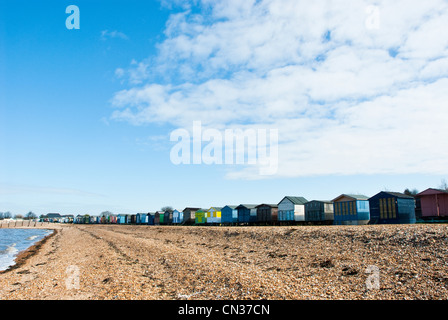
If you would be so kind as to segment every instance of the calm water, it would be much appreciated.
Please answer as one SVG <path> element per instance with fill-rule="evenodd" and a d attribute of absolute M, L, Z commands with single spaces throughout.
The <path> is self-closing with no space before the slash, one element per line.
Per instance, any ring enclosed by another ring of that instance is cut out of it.
<path fill-rule="evenodd" d="M 42 229 L 5 229 L 1 228 L 0 231 L 0 270 L 6 270 L 10 266 L 14 265 L 14 260 L 19 252 L 24 250 L 28 248 L 37 242 L 53 232 L 52 230 Z"/>

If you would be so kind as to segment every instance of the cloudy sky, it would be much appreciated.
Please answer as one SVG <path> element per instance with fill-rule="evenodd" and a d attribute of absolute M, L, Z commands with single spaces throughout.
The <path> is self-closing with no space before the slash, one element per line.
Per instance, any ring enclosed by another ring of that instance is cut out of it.
<path fill-rule="evenodd" d="M 177 208 L 247 203 L 277 203 L 285 195 L 303 196 L 308 199 L 332 199 L 343 193 L 360 193 L 371 196 L 382 190 L 402 191 L 406 188 L 424 189 L 439 186 L 442 179 L 448 178 L 448 83 L 448 2 L 444 0 L 414 1 L 360 1 L 240 0 L 90 1 L 42 1 L 35 3 L 7 0 L 0 3 L 0 205 L 0 211 L 23 212 L 99 213 L 105 209 L 117 213 L 154 211 L 167 204 Z M 278 130 L 278 168 L 273 175 L 261 175 L 256 165 L 174 164 L 169 154 L 175 144 L 169 137 L 177 128 L 193 132 L 193 123 L 199 121 L 203 129 L 223 133 L 229 129 Z M 70 4 L 78 5 L 80 13 L 80 29 L 67 29 L 65 8 Z"/>

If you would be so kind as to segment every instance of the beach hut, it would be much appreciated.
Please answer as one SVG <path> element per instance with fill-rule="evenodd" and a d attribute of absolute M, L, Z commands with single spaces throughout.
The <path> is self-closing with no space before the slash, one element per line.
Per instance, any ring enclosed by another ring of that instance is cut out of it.
<path fill-rule="evenodd" d="M 227 205 L 223 207 L 221 211 L 221 223 L 228 224 L 233 223 L 237 223 L 238 221 L 238 214 L 237 205 Z"/>
<path fill-rule="evenodd" d="M 128 223 L 126 221 L 126 214 L 118 214 L 117 219 L 117 223 L 120 224 L 124 224 Z"/>
<path fill-rule="evenodd" d="M 257 206 L 256 205 L 257 211 L 257 222 L 260 223 L 266 223 L 277 222 L 278 220 L 278 205 L 276 204 L 261 204 Z"/>
<path fill-rule="evenodd" d="M 117 216 L 114 214 L 109 214 L 108 217 L 108 223 L 112 224 L 116 224 L 117 222 Z"/>
<path fill-rule="evenodd" d="M 165 221 L 165 211 L 157 211 L 156 214 L 158 214 L 159 218 L 159 224 L 162 225 L 166 224 Z"/>
<path fill-rule="evenodd" d="M 160 225 L 161 223 L 160 224 L 160 220 L 161 216 L 160 218 L 161 213 L 163 213 L 162 211 L 156 211 L 154 214 L 154 225 Z M 163 214 L 162 215 L 162 224 L 163 222 Z"/>
<path fill-rule="evenodd" d="M 420 201 L 421 217 L 424 220 L 429 220 L 433 219 L 438 220 L 444 220 L 448 218 L 448 190 L 430 188 L 426 190 L 417 194 L 416 198 Z"/>
<path fill-rule="evenodd" d="M 305 204 L 309 201 L 303 197 L 299 196 L 285 196 L 278 204 L 278 221 L 305 221 Z"/>
<path fill-rule="evenodd" d="M 86 214 L 84 215 L 83 216 L 83 224 L 90 224 L 90 215 Z"/>
<path fill-rule="evenodd" d="M 165 210 L 167 211 L 164 211 L 164 224 L 172 224 L 173 222 L 173 211 L 169 210 Z"/>
<path fill-rule="evenodd" d="M 217 224 L 221 223 L 222 207 L 212 207 L 208 209 L 206 214 L 207 222 L 208 223 Z"/>
<path fill-rule="evenodd" d="M 369 201 L 367 196 L 363 195 L 343 194 L 332 200 L 334 208 L 334 225 L 361 225 L 368 224 L 370 220 Z"/>
<path fill-rule="evenodd" d="M 174 211 L 173 209 L 173 224 L 181 224 L 183 221 L 183 212 L 181 211 L 179 211 L 175 209 Z"/>
<path fill-rule="evenodd" d="M 334 208 L 333 203 L 329 200 L 313 200 L 305 203 L 305 221 L 316 222 L 327 224 L 333 224 L 334 220 Z"/>
<path fill-rule="evenodd" d="M 74 221 L 74 215 L 62 215 L 61 218 L 61 222 L 64 223 L 73 223 Z"/>
<path fill-rule="evenodd" d="M 183 211 L 183 223 L 186 224 L 194 224 L 195 222 L 195 212 L 202 208 L 190 207 L 186 207 Z"/>
<path fill-rule="evenodd" d="M 147 213 L 137 213 L 136 218 L 136 223 L 139 224 L 148 224 L 148 218 Z"/>
<path fill-rule="evenodd" d="M 154 225 L 155 223 L 155 214 L 153 213 L 147 213 L 147 224 L 150 225 Z"/>
<path fill-rule="evenodd" d="M 255 204 L 241 204 L 236 208 L 238 213 L 238 223 L 251 223 L 256 222 L 257 218 L 257 205 Z"/>
<path fill-rule="evenodd" d="M 415 211 L 415 201 L 414 197 L 401 193 L 383 191 L 369 198 L 370 220 L 370 224 L 413 224 L 416 222 Z"/>
<path fill-rule="evenodd" d="M 207 223 L 206 217 L 207 209 L 198 209 L 200 210 L 196 210 L 195 215 L 195 224 L 203 224 Z"/>
<path fill-rule="evenodd" d="M 44 217 L 47 218 L 48 223 L 49 222 L 60 222 L 62 220 L 62 216 L 58 213 L 49 213 Z"/>

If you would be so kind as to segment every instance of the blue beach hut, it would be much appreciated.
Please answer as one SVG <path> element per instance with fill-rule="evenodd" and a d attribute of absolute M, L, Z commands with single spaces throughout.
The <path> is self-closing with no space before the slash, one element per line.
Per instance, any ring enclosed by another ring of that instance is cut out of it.
<path fill-rule="evenodd" d="M 370 219 L 369 201 L 367 196 L 363 195 L 343 194 L 332 200 L 334 208 L 334 225 L 364 225 L 369 223 Z"/>
<path fill-rule="evenodd" d="M 235 208 L 239 207 L 235 205 L 225 205 L 221 210 L 221 223 L 227 224 L 228 223 L 237 223 L 238 221 L 238 210 Z"/>
<path fill-rule="evenodd" d="M 413 224 L 416 222 L 415 207 L 415 201 L 414 197 L 402 193 L 394 192 L 382 191 L 377 194 L 369 198 L 370 214 L 370 224 Z"/>
<path fill-rule="evenodd" d="M 238 215 L 238 223 L 247 223 L 256 222 L 257 216 L 257 205 L 253 204 L 241 204 L 235 209 L 237 209 Z"/>

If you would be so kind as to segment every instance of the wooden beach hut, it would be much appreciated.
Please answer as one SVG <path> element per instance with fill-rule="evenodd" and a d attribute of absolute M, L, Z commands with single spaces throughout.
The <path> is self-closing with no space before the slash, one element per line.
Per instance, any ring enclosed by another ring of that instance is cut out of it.
<path fill-rule="evenodd" d="M 156 211 L 155 214 L 155 221 L 154 219 L 155 225 L 163 225 L 164 223 L 164 211 Z"/>
<path fill-rule="evenodd" d="M 206 218 L 207 209 L 198 209 L 200 210 L 196 210 L 195 215 L 195 224 L 198 225 L 202 225 L 206 223 L 207 223 L 207 216 Z"/>
<path fill-rule="evenodd" d="M 421 214 L 421 219 L 426 220 L 444 220 L 448 219 L 448 190 L 430 188 L 426 190 L 417 194 L 416 197 L 420 202 Z"/>
<path fill-rule="evenodd" d="M 300 196 L 285 196 L 278 204 L 278 221 L 305 221 L 305 204 L 309 201 L 305 198 Z"/>
<path fill-rule="evenodd" d="M 127 223 L 126 218 L 127 215 L 125 214 L 118 214 L 117 219 L 117 223 L 120 224 L 125 224 Z"/>
<path fill-rule="evenodd" d="M 255 204 L 241 204 L 236 208 L 238 213 L 238 223 L 251 223 L 256 222 L 257 218 L 257 205 Z"/>
<path fill-rule="evenodd" d="M 238 214 L 237 205 L 227 205 L 223 207 L 221 211 L 221 223 L 226 224 L 230 224 L 237 223 L 238 221 Z"/>
<path fill-rule="evenodd" d="M 117 216 L 114 214 L 110 214 L 108 217 L 108 219 L 109 223 L 114 224 L 118 223 L 117 222 Z"/>
<path fill-rule="evenodd" d="M 151 212 L 147 213 L 147 224 L 150 225 L 154 225 L 155 223 L 155 214 L 153 213 L 149 213 Z"/>
<path fill-rule="evenodd" d="M 413 224 L 416 222 L 415 211 L 415 201 L 414 197 L 397 192 L 382 191 L 370 198 L 369 197 L 370 220 L 370 224 Z"/>
<path fill-rule="evenodd" d="M 195 214 L 197 210 L 201 209 L 202 208 L 190 207 L 186 207 L 183 211 L 183 223 L 186 224 L 194 224 L 195 222 Z"/>
<path fill-rule="evenodd" d="M 257 223 L 269 223 L 274 222 L 274 223 L 278 221 L 278 204 L 261 204 L 257 206 L 256 205 L 257 211 Z"/>
<path fill-rule="evenodd" d="M 207 223 L 216 224 L 217 224 L 221 223 L 222 207 L 212 207 L 208 209 L 206 213 Z"/>
<path fill-rule="evenodd" d="M 60 222 L 62 220 L 62 216 L 58 213 L 50 213 L 46 214 L 45 218 L 47 218 L 47 221 L 50 222 Z"/>
<path fill-rule="evenodd" d="M 368 224 L 370 220 L 369 201 L 367 196 L 363 195 L 343 194 L 332 200 L 334 208 L 334 225 L 361 225 Z"/>
<path fill-rule="evenodd" d="M 181 224 L 183 221 L 183 212 L 181 211 L 179 211 L 175 209 L 172 214 L 173 220 L 173 224 Z"/>
<path fill-rule="evenodd" d="M 313 200 L 305 203 L 305 221 L 322 223 L 323 224 L 333 224 L 334 220 L 334 208 L 333 203 L 329 200 Z"/>
<path fill-rule="evenodd" d="M 165 210 L 167 211 L 164 211 L 164 224 L 172 224 L 173 220 L 173 211 L 169 210 Z"/>
<path fill-rule="evenodd" d="M 139 224 L 148 224 L 148 214 L 146 213 L 137 213 L 136 218 L 136 223 Z"/>
<path fill-rule="evenodd" d="M 68 215 L 62 215 L 61 218 L 61 222 L 64 223 L 73 223 L 74 221 L 74 215 L 70 215 L 70 214 Z"/>

